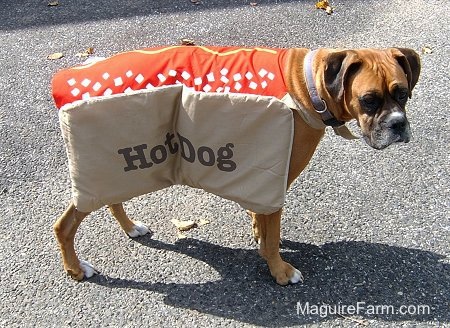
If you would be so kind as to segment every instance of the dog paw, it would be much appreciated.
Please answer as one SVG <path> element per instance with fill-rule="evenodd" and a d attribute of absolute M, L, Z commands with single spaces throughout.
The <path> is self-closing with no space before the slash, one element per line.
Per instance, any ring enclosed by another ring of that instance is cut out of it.
<path fill-rule="evenodd" d="M 294 272 L 292 276 L 289 280 L 289 281 L 291 284 L 295 284 L 299 282 L 302 282 L 303 284 L 304 278 L 302 274 L 298 269 L 294 268 Z"/>
<path fill-rule="evenodd" d="M 84 274 L 85 279 L 86 278 L 89 278 L 93 276 L 94 274 L 98 274 L 98 273 L 97 269 L 96 271 L 92 264 L 86 261 L 82 260 L 80 260 L 80 267 Z"/>
<path fill-rule="evenodd" d="M 130 232 L 127 232 L 128 236 L 132 238 L 133 238 L 145 235 L 145 234 L 149 233 L 149 230 L 142 222 L 138 221 L 134 221 L 134 225 L 135 224 L 133 228 Z"/>
<path fill-rule="evenodd" d="M 295 268 L 291 265 L 290 264 L 283 261 L 282 263 L 276 266 L 271 268 L 271 272 L 272 276 L 276 279 L 276 282 L 280 285 L 295 284 L 301 282 L 303 282 L 304 278 L 300 271 Z"/>
<path fill-rule="evenodd" d="M 73 279 L 79 281 L 83 280 L 83 278 L 89 278 L 98 273 L 94 268 L 93 265 L 86 261 L 80 260 L 78 265 L 74 266 L 66 267 L 65 268 L 66 273 Z"/>

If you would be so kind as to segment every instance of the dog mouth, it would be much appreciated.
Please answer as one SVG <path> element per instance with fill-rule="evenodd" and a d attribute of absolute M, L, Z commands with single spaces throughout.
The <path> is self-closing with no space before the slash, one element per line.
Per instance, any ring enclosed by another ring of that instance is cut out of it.
<path fill-rule="evenodd" d="M 371 133 L 367 135 L 363 135 L 363 138 L 368 145 L 377 150 L 382 150 L 395 143 L 408 143 L 410 140 L 410 136 L 409 125 L 404 131 L 398 132 L 399 131 L 394 132 L 390 129 L 377 129 Z"/>
<path fill-rule="evenodd" d="M 368 145 L 377 150 L 382 150 L 395 143 L 408 143 L 411 137 L 410 130 L 410 126 L 405 114 L 399 111 L 395 111 L 377 118 L 370 123 L 365 121 L 359 122 L 358 126 L 362 126 L 362 137 Z"/>

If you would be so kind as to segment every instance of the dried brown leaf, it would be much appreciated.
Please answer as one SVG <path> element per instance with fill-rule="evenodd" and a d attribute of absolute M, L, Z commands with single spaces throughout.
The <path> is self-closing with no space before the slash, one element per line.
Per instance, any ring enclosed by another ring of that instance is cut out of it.
<path fill-rule="evenodd" d="M 186 221 L 176 220 L 178 219 L 172 219 L 171 222 L 181 231 L 185 231 L 190 230 L 190 229 L 195 227 L 196 225 L 196 223 L 195 222 L 190 220 Z"/>
<path fill-rule="evenodd" d="M 85 51 L 81 53 L 77 53 L 75 56 L 77 57 L 84 58 L 89 56 L 93 54 L 94 52 L 94 48 L 92 47 L 90 47 L 85 50 Z"/>
<path fill-rule="evenodd" d="M 61 58 L 64 57 L 64 54 L 59 52 L 58 53 L 54 53 L 47 56 L 47 59 L 52 60 L 56 60 Z"/>
<path fill-rule="evenodd" d="M 433 53 L 433 50 L 431 48 L 424 46 L 426 47 L 422 47 L 422 53 L 425 54 L 429 54 Z"/>
<path fill-rule="evenodd" d="M 328 0 L 324 0 L 320 1 L 317 1 L 315 5 L 316 9 L 320 9 L 325 10 L 328 15 L 331 15 L 333 13 L 333 9 L 330 4 Z"/>
<path fill-rule="evenodd" d="M 184 39 L 181 39 L 181 45 L 189 46 L 193 46 L 196 45 L 194 40 L 186 38 L 182 38 Z"/>
<path fill-rule="evenodd" d="M 328 0 L 321 0 L 323 1 L 319 1 L 315 4 L 316 8 L 317 9 L 321 9 L 326 10 L 327 7 L 330 7 L 329 2 Z"/>
<path fill-rule="evenodd" d="M 209 224 L 211 222 L 208 220 L 204 219 L 200 219 L 199 223 L 197 225 L 198 227 Z"/>
<path fill-rule="evenodd" d="M 177 233 L 177 238 L 180 239 L 184 239 L 188 237 L 184 234 L 180 232 Z"/>
<path fill-rule="evenodd" d="M 58 6 L 59 5 L 59 1 L 57 0 L 56 1 L 52 1 L 48 3 L 48 6 Z"/>

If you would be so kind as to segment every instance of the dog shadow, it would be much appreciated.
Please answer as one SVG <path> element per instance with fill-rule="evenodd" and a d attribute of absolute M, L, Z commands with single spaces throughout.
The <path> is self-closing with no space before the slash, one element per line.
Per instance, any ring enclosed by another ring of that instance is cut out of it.
<path fill-rule="evenodd" d="M 282 244 L 282 257 L 298 268 L 305 275 L 305 283 L 283 287 L 277 285 L 270 276 L 267 266 L 255 250 L 229 248 L 194 239 L 182 239 L 173 244 L 164 243 L 145 236 L 136 240 L 147 247 L 176 252 L 204 262 L 215 269 L 220 276 L 219 280 L 203 283 L 186 284 L 182 283 L 153 283 L 108 277 L 100 274 L 87 281 L 111 288 L 129 288 L 165 294 L 165 303 L 171 306 L 184 308 L 260 326 L 288 326 L 319 322 L 337 318 L 339 314 L 317 312 L 317 307 L 326 304 L 333 306 L 357 306 L 358 302 L 363 308 L 355 316 L 344 314 L 349 319 L 377 320 L 397 322 L 406 321 L 420 322 L 433 320 L 450 323 L 449 309 L 450 303 L 450 265 L 444 262 L 445 257 L 431 252 L 380 244 L 357 241 L 343 241 L 317 246 L 284 240 Z M 390 309 L 373 311 L 375 306 L 390 306 Z M 427 306 L 429 311 L 417 310 L 419 305 Z M 307 303 L 311 312 L 304 311 Z M 405 314 L 408 305 L 413 305 Z"/>

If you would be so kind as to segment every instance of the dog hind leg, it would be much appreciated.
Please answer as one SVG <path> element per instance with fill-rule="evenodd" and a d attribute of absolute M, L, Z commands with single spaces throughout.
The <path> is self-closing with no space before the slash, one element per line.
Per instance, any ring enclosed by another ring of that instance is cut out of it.
<path fill-rule="evenodd" d="M 279 253 L 280 233 L 281 210 L 269 215 L 253 214 L 254 224 L 256 223 L 259 236 L 260 247 L 259 254 L 267 261 L 271 274 L 276 280 L 277 283 L 281 285 L 285 285 L 289 283 L 296 283 L 304 281 L 301 272 L 288 263 L 283 261 Z"/>
<path fill-rule="evenodd" d="M 250 217 L 252 221 L 252 232 L 254 241 L 259 244 L 260 242 L 260 235 L 259 230 L 258 223 L 256 219 L 256 215 L 255 213 L 248 210 L 246 212 Z"/>
<path fill-rule="evenodd" d="M 130 237 L 133 238 L 145 235 L 150 231 L 144 224 L 139 221 L 134 221 L 129 218 L 126 213 L 121 202 L 118 204 L 109 205 L 109 208 L 112 214 L 126 234 Z"/>
<path fill-rule="evenodd" d="M 71 202 L 64 213 L 58 219 L 53 226 L 55 236 L 59 244 L 65 271 L 75 280 L 81 280 L 85 277 L 89 278 L 97 272 L 89 262 L 79 260 L 76 254 L 74 246 L 74 241 L 76 232 L 81 222 L 90 213 L 81 212 L 77 210 L 72 202 Z"/>

